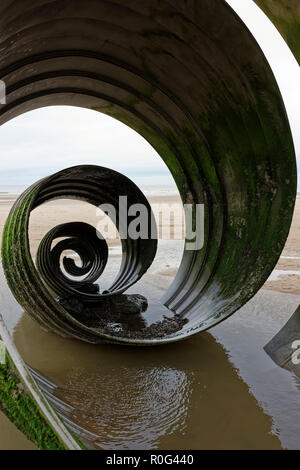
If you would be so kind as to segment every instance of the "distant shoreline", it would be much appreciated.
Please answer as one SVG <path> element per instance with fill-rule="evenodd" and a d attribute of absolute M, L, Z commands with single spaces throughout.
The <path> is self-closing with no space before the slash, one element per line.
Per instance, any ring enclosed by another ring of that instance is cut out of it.
<path fill-rule="evenodd" d="M 264 286 L 264 289 L 286 293 L 295 294 L 300 294 L 300 248 L 299 244 L 300 234 L 300 199 L 298 194 L 293 221 L 288 239 L 279 261 L 272 274 Z M 37 215 L 38 223 L 33 224 L 31 228 L 31 247 L 34 253 L 40 241 L 49 228 L 63 222 L 76 220 L 80 212 L 79 207 L 81 203 L 77 201 L 61 200 L 49 202 L 46 211 L 42 208 Z M 180 198 L 178 193 L 173 186 L 148 186 L 143 189 L 151 205 L 158 204 L 168 204 L 174 207 L 180 208 Z M 3 190 L 0 186 L 0 228 L 0 232 L 2 231 L 10 209 L 18 194 L 4 194 Z M 159 267 L 159 275 L 162 276 L 162 282 L 167 278 L 171 281 L 177 269 L 177 266 L 172 266 L 168 259 L 163 266 Z M 85 205 L 82 212 L 85 221 L 93 225 L 97 222 L 95 210 L 93 207 L 89 208 Z M 183 240 L 183 231 L 181 226 L 172 222 L 170 228 L 176 235 L 175 240 L 179 239 Z M 112 247 L 115 243 L 109 242 Z M 114 252 L 113 255 L 121 255 Z"/>
<path fill-rule="evenodd" d="M 175 184 L 173 185 L 138 185 L 144 193 L 145 195 L 150 197 L 153 196 L 157 197 L 158 196 L 177 196 L 179 193 L 177 188 Z M 4 196 L 17 196 L 23 193 L 30 185 L 0 185 L 0 199 Z"/>
<path fill-rule="evenodd" d="M 138 185 L 147 197 L 152 197 L 156 197 L 155 198 L 163 196 L 178 196 L 179 194 L 176 185 L 163 185 Z M 30 185 L 0 185 L 0 200 L 8 196 L 12 197 L 12 195 L 16 197 L 24 192 Z M 297 192 L 296 198 L 300 200 L 300 187 L 298 187 Z"/>

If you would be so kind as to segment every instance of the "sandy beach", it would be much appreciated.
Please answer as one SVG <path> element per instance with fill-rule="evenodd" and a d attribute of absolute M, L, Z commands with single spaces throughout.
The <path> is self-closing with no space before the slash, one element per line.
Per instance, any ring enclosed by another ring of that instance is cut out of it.
<path fill-rule="evenodd" d="M 298 306 L 300 299 L 300 203 L 298 199 L 290 234 L 281 257 L 271 277 L 256 296 L 233 316 L 208 332 L 169 347 L 139 350 L 105 345 L 94 346 L 73 340 L 67 340 L 45 331 L 25 313 L 12 297 L 1 272 L 0 306 L 6 323 L 23 358 L 29 365 L 58 385 L 54 396 L 73 408 L 71 419 L 89 431 L 89 444 L 97 449 L 299 449 L 300 415 L 299 382 L 292 374 L 276 366 L 262 348 L 285 323 Z M 143 283 L 134 286 L 133 291 L 152 296 L 157 302 L 173 279 L 181 259 L 183 248 L 182 226 L 176 216 L 169 226 L 164 219 L 164 231 L 170 230 L 176 241 L 160 239 L 157 256 Z M 48 230 L 59 223 L 80 220 L 98 226 L 99 218 L 94 207 L 78 201 L 61 200 L 46 204 L 33 212 L 30 221 L 31 252 L 34 258 L 40 240 Z M 6 434 L 10 436 L 10 449 L 32 448 L 31 444 L 1 415 L 0 449 L 5 449 L 8 445 Z M 110 258 L 105 274 L 105 282 L 110 283 L 118 270 L 121 258 L 120 241 L 109 240 Z M 173 195 L 151 195 L 149 199 L 156 209 L 165 204 L 180 212 L 180 199 Z M 0 195 L 0 232 L 3 227 L 14 197 L 10 195 Z"/>
<path fill-rule="evenodd" d="M 86 222 L 97 227 L 101 220 L 100 216 L 96 214 L 95 208 L 89 204 L 78 201 L 62 200 L 58 200 L 46 204 L 38 208 L 32 213 L 30 223 L 30 243 L 32 256 L 34 257 L 40 241 L 47 231 L 60 223 L 71 222 L 77 220 Z M 269 279 L 262 288 L 265 289 L 286 293 L 300 294 L 300 200 L 297 198 L 293 221 L 288 239 L 280 259 L 274 271 Z M 161 239 L 166 239 L 170 233 L 171 238 L 170 244 L 174 238 L 174 241 L 183 240 L 184 231 L 182 213 L 180 209 L 181 205 L 179 196 L 170 195 L 172 196 L 150 196 L 148 198 L 156 214 L 166 205 L 174 210 L 174 217 L 170 219 L 166 211 L 167 216 L 164 219 L 157 217 L 159 233 Z M 1 234 L 5 221 L 16 195 L 4 195 L 0 194 L 0 232 Z M 176 260 L 172 260 L 171 264 L 167 263 L 163 263 L 157 274 L 165 277 L 173 278 L 176 273 L 181 257 L 181 251 Z M 118 240 L 108 240 L 110 248 L 116 247 L 111 250 L 110 257 L 119 256 L 121 251 L 116 248 L 121 245 Z"/>
<path fill-rule="evenodd" d="M 273 274 L 264 286 L 264 289 L 268 289 L 286 293 L 291 293 L 300 294 L 300 201 L 298 198 L 297 200 L 293 220 L 288 239 L 280 259 Z"/>

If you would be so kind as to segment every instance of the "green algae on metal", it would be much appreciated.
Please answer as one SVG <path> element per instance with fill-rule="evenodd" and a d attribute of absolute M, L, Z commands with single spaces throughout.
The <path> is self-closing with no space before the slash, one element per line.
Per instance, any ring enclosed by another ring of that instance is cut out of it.
<path fill-rule="evenodd" d="M 257 5 L 263 10 L 279 31 L 287 43 L 299 64 L 300 64 L 300 4 L 298 0 L 254 0 Z"/>
<path fill-rule="evenodd" d="M 15 425 L 22 432 L 41 450 L 79 450 L 85 448 L 78 439 L 75 440 L 59 418 L 54 410 L 44 397 L 35 383 L 28 370 L 20 357 L 0 315 L 0 338 L 6 350 L 5 355 L 5 361 L 0 362 L 0 409 Z"/>
<path fill-rule="evenodd" d="M 1 38 L 0 76 L 7 83 L 7 104 L 0 107 L 0 125 L 29 110 L 56 104 L 82 106 L 108 114 L 129 126 L 145 138 L 157 151 L 166 164 L 174 178 L 184 203 L 205 203 L 205 243 L 202 250 L 191 252 L 186 249 L 177 276 L 161 302 L 173 312 L 185 315 L 189 321 L 179 334 L 146 341 L 106 336 L 79 323 L 59 305 L 42 282 L 30 257 L 27 222 L 35 197 L 33 188 L 16 204 L 5 225 L 2 248 L 3 263 L 9 285 L 19 302 L 33 318 L 60 334 L 94 342 L 108 340 L 123 344 L 155 345 L 180 340 L 209 328 L 233 314 L 258 291 L 274 267 L 286 241 L 295 203 L 297 174 L 292 136 L 281 95 L 270 67 L 252 34 L 224 0 L 171 1 L 131 0 L 98 2 L 82 0 L 75 2 L 49 0 L 47 9 L 43 10 L 43 0 L 36 0 L 30 8 L 30 27 L 25 26 L 29 22 L 27 2 L 15 0 L 13 10 L 0 5 Z M 299 0 L 255 0 L 285 38 L 296 58 L 300 61 Z M 63 37 L 60 32 L 65 22 L 69 34 Z"/>
<path fill-rule="evenodd" d="M 198 0 L 194 2 L 159 2 L 126 0 L 121 3 L 107 2 L 89 3 L 84 17 L 80 9 L 76 25 L 72 23 L 72 12 L 68 2 L 61 5 L 73 40 L 66 38 L 62 41 L 55 28 L 62 18 L 51 2 L 48 13 L 52 28 L 47 30 L 47 46 L 35 38 L 36 30 L 43 37 L 43 8 L 36 10 L 36 29 L 15 31 L 15 35 L 31 46 L 25 49 L 19 42 L 18 55 L 7 45 L 6 56 L 0 60 L 0 70 L 8 82 L 8 104 L 0 109 L 0 122 L 4 122 L 25 111 L 49 104 L 72 104 L 103 112 L 121 121 L 142 135 L 158 152 L 173 176 L 184 203 L 205 204 L 205 242 L 202 250 L 191 252 L 186 247 L 178 274 L 161 301 L 171 312 L 184 315 L 189 321 L 179 334 L 159 340 L 153 339 L 153 344 L 179 340 L 213 326 L 235 312 L 257 292 L 275 266 L 286 239 L 292 216 L 296 193 L 295 153 L 289 125 L 279 89 L 271 69 L 256 41 L 245 25 L 225 1 Z M 80 326 L 51 300 L 44 286 L 37 285 L 37 295 L 33 305 L 24 291 L 20 300 L 32 316 L 46 324 L 61 334 L 78 336 L 96 342 L 104 338 Z M 19 251 L 27 240 L 18 236 L 17 231 L 25 228 L 21 221 L 14 218 L 10 232 L 18 238 L 17 254 L 2 254 L 14 263 L 14 269 L 23 269 L 24 276 L 12 275 L 10 262 L 5 263 L 9 283 L 17 290 L 16 278 L 25 292 L 25 286 L 38 279 L 27 255 Z M 299 15 L 294 2 L 261 0 L 276 17 L 283 15 L 291 23 L 291 8 Z M 90 16 L 95 28 L 86 28 L 86 19 Z M 126 11 L 126 15 L 114 16 L 115 8 Z M 101 28 L 103 15 L 107 18 L 107 28 Z M 19 10 L 26 12 L 24 4 L 17 2 Z M 128 342 L 114 337 L 113 341 Z M 58 318 L 61 313 L 65 321 Z"/>

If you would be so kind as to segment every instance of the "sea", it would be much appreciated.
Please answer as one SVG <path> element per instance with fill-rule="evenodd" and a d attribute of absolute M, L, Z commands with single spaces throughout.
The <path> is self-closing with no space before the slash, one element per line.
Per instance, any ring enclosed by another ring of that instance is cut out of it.
<path fill-rule="evenodd" d="M 158 196 L 177 196 L 179 193 L 175 184 L 173 185 L 145 185 L 141 186 L 141 189 L 147 197 Z M 21 194 L 29 186 L 21 185 L 0 185 L 0 200 L 2 196 L 17 195 Z M 297 192 L 297 199 L 300 199 L 300 187 L 298 187 Z"/>

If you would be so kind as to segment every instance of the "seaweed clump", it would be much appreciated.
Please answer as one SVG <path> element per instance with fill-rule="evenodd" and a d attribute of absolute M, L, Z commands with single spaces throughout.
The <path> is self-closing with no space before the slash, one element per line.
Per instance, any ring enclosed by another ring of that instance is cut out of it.
<path fill-rule="evenodd" d="M 138 294 L 128 295 L 122 294 L 115 296 L 105 298 L 95 306 L 86 305 L 77 298 L 71 295 L 69 296 L 58 298 L 58 302 L 77 320 L 83 323 L 87 326 L 110 336 L 116 335 L 120 337 L 135 339 L 149 339 L 162 338 L 166 336 L 174 334 L 181 330 L 188 321 L 182 314 L 175 314 L 171 317 L 164 315 L 162 320 L 153 323 L 147 326 L 145 320 L 141 314 L 147 310 L 148 306 L 148 302 L 146 298 Z"/>

